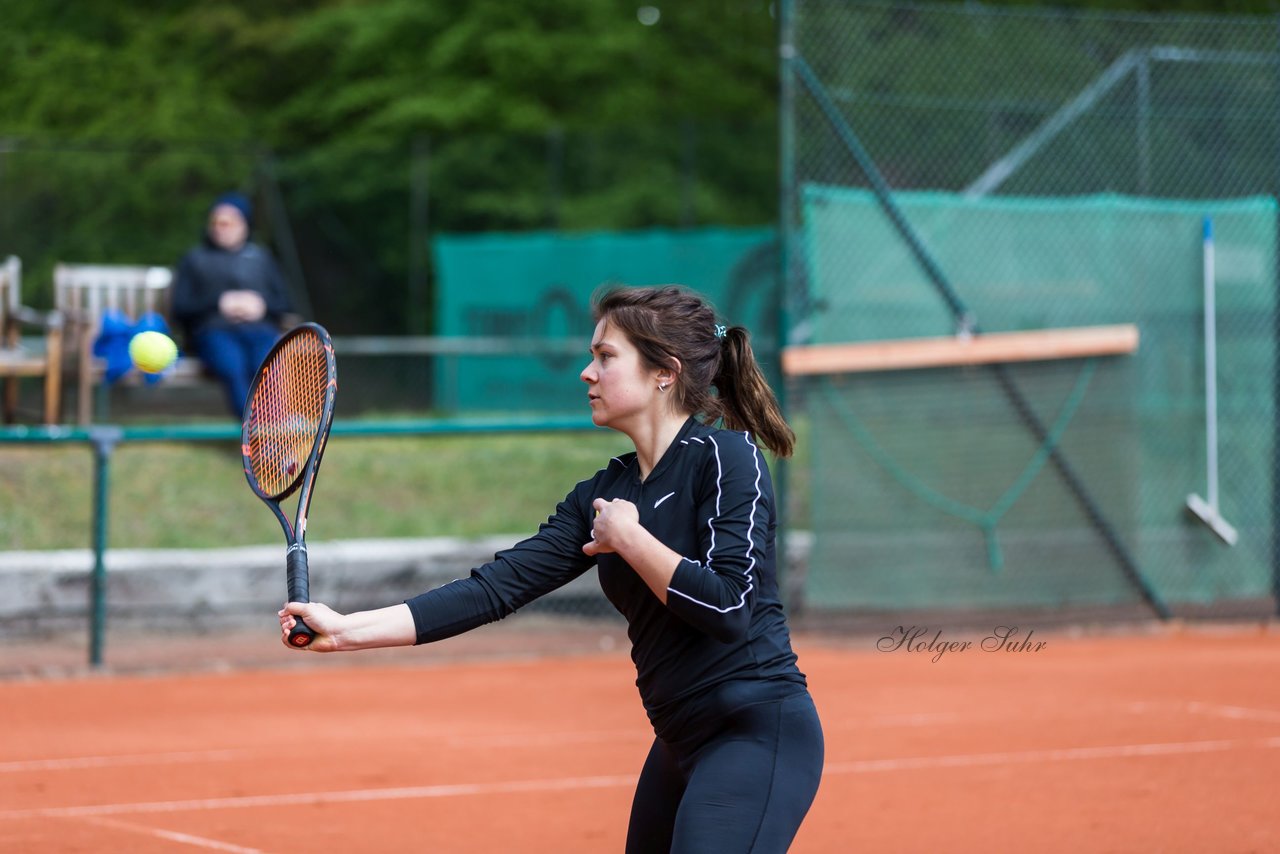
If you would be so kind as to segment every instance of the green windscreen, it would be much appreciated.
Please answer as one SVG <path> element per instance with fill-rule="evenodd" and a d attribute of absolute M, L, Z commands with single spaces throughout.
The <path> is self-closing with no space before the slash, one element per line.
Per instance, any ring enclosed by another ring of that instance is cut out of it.
<path fill-rule="evenodd" d="M 442 235 L 433 244 L 437 282 L 436 328 L 439 335 L 560 341 L 579 338 L 582 346 L 569 352 L 466 356 L 443 361 L 437 368 L 438 402 L 445 409 L 468 411 L 560 411 L 586 413 L 584 384 L 577 377 L 587 360 L 587 346 L 592 329 L 589 300 L 598 288 L 613 284 L 640 285 L 683 284 L 709 297 L 727 323 L 748 327 L 765 362 L 776 346 L 777 303 L 775 233 L 766 227 L 573 234 L 562 233 Z"/>

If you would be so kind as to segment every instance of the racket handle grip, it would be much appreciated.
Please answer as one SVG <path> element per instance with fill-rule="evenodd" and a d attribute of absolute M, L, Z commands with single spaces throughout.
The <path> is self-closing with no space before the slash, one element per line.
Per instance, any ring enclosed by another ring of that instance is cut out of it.
<path fill-rule="evenodd" d="M 286 558 L 288 602 L 309 603 L 309 581 L 307 552 L 304 544 L 300 544 L 288 550 Z M 295 616 L 295 625 L 289 635 L 289 645 L 303 649 L 314 640 L 315 633 L 300 616 Z"/>

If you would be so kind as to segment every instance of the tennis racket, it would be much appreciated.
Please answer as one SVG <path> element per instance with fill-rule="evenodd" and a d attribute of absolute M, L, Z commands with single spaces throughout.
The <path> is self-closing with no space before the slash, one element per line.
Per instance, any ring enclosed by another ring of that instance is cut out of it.
<path fill-rule="evenodd" d="M 332 422 L 336 389 L 336 363 L 330 337 L 324 327 L 308 322 L 288 331 L 273 347 L 256 373 L 249 394 L 242 429 L 242 454 L 248 485 L 273 511 L 285 532 L 288 602 L 310 602 L 307 552 L 305 542 L 307 519 L 314 484 Z M 289 636 L 290 645 L 308 647 L 316 633 L 299 617 Z M 281 508 L 281 501 L 298 492 L 294 521 L 290 522 Z"/>

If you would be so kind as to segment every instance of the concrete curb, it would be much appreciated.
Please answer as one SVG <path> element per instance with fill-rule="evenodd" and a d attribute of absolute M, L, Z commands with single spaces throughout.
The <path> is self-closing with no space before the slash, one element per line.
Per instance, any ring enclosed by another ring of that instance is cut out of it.
<path fill-rule="evenodd" d="M 107 574 L 107 620 L 112 626 L 132 625 L 150 630 L 215 628 L 239 621 L 261 622 L 264 616 L 271 617 L 285 597 L 284 544 L 268 546 L 190 550 L 109 550 L 104 558 Z M 495 535 L 477 539 L 451 538 L 364 540 L 308 543 L 312 599 L 344 611 L 386 606 L 468 574 L 472 568 L 491 560 L 496 552 L 514 545 L 522 535 Z M 0 640 L 40 636 L 82 628 L 89 613 L 93 553 L 87 550 L 0 552 Z M 615 615 L 601 592 L 592 571 L 528 607 L 532 609 L 579 616 Z M 806 564 L 810 538 L 796 534 L 788 539 L 792 568 Z"/>
<path fill-rule="evenodd" d="M 108 620 L 113 624 L 143 622 L 150 628 L 193 621 L 225 624 L 228 618 L 242 616 L 259 620 L 285 599 L 284 544 L 273 546 L 191 550 L 111 550 L 106 553 Z M 462 576 L 517 540 L 516 536 L 495 536 L 478 539 L 443 538 L 404 540 L 368 540 L 308 543 L 312 599 L 346 611 L 389 604 Z M 93 554 L 87 550 L 0 553 L 0 638 L 31 636 L 82 624 L 89 611 Z"/>

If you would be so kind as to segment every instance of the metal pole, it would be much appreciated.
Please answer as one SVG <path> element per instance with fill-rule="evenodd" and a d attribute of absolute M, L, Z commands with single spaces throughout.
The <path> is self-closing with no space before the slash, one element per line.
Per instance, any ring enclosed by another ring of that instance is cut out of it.
<path fill-rule="evenodd" d="M 778 357 L 780 362 L 782 349 L 790 343 L 788 311 L 793 301 L 791 289 L 796 286 L 792 269 L 792 240 L 795 230 L 796 179 L 795 174 L 795 84 L 791 60 L 795 56 L 793 0 L 781 0 L 778 5 L 779 99 L 779 189 L 778 240 L 779 314 Z"/>
<path fill-rule="evenodd" d="M 114 447 L 124 436 L 121 428 L 114 426 L 90 428 L 89 434 L 95 462 L 93 524 L 93 542 L 94 562 L 90 587 L 90 628 L 89 665 L 93 668 L 100 668 L 103 662 L 103 648 L 106 618 L 106 585 L 107 581 L 105 559 L 108 538 L 109 470 L 110 457 Z"/>
<path fill-rule="evenodd" d="M 684 227 L 689 228 L 697 224 L 697 130 L 692 120 L 686 118 L 680 122 L 682 154 L 681 183 L 681 222 Z"/>
<path fill-rule="evenodd" d="M 1138 158 L 1138 192 L 1143 195 L 1151 195 L 1151 160 L 1150 137 L 1151 97 L 1150 68 L 1151 62 L 1149 54 L 1144 53 L 1137 68 L 1137 136 Z"/>
<path fill-rule="evenodd" d="M 795 182 L 794 141 L 794 82 L 791 69 L 791 59 L 794 53 L 793 0 L 780 0 L 776 6 L 779 62 L 779 205 L 777 231 L 777 324 L 775 352 L 778 402 L 785 418 L 790 407 L 786 374 L 782 367 L 782 352 L 790 342 L 790 320 L 788 311 L 792 284 L 791 245 L 794 226 Z M 788 516 L 790 479 L 788 460 L 779 457 L 776 462 L 776 508 L 778 523 L 775 547 L 779 595 L 787 606 L 798 613 L 803 607 L 803 590 L 789 587 L 790 572 L 788 542 L 789 520 Z"/>
<path fill-rule="evenodd" d="M 1270 526 L 1273 601 L 1276 612 L 1280 616 L 1280 345 L 1280 311 L 1280 307 L 1275 307 L 1273 298 L 1272 321 L 1273 345 L 1272 391 L 1272 460 L 1271 467 L 1272 479 L 1271 514 L 1272 522 Z M 1275 18 L 1276 47 L 1272 55 L 1276 61 L 1273 67 L 1280 69 L 1280 13 Z M 1280 257 L 1275 260 L 1273 295 L 1280 293 Z M 1280 241 L 1280 221 L 1276 221 L 1276 238 Z M 1280 142 L 1280 129 L 1272 131 Z M 1276 182 L 1280 190 L 1280 176 Z M 1273 110 L 1273 117 L 1280 114 Z"/>
<path fill-rule="evenodd" d="M 430 158 L 430 136 L 420 135 L 414 137 L 411 150 L 410 177 L 409 272 L 408 280 L 407 331 L 412 335 L 423 335 L 428 333 L 430 313 L 428 307 Z"/>
<path fill-rule="evenodd" d="M 976 331 L 976 321 L 969 309 L 962 301 L 893 198 L 893 193 L 871 156 L 828 95 L 824 86 L 804 59 L 793 53 L 788 61 L 800 82 L 810 94 L 844 147 L 854 158 L 860 170 L 868 182 L 882 210 L 889 219 L 898 235 L 946 303 L 951 313 L 957 320 L 957 329 L 964 331 Z"/>

